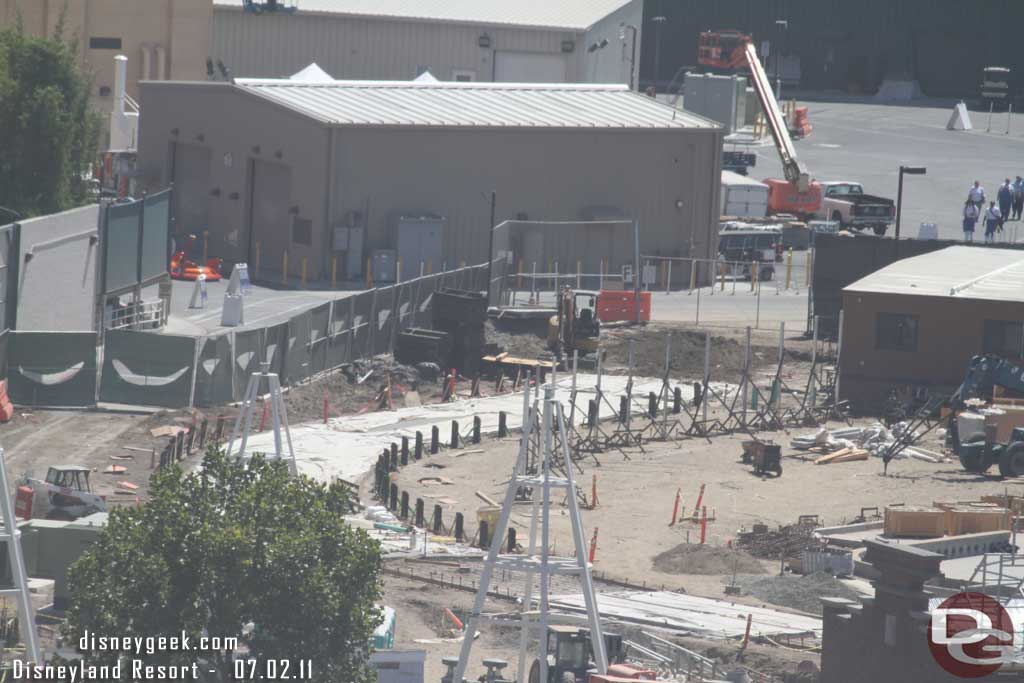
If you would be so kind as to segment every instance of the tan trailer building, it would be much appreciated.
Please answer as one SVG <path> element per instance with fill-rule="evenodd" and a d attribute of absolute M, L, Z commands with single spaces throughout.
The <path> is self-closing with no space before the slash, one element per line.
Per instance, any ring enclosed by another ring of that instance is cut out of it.
<path fill-rule="evenodd" d="M 843 291 L 843 317 L 840 368 L 840 397 L 859 409 L 879 411 L 892 390 L 904 396 L 914 392 L 935 392 L 946 396 L 962 382 L 971 356 L 990 353 L 1009 358 L 1023 357 L 1022 323 L 1024 319 L 1024 252 L 1007 249 L 992 249 L 979 246 L 956 246 L 898 261 L 845 287 Z"/>
<path fill-rule="evenodd" d="M 495 232 L 495 252 L 512 252 L 512 260 L 538 261 L 539 269 L 556 260 L 570 273 L 578 261 L 585 272 L 612 272 L 633 261 L 631 220 L 639 221 L 641 253 L 708 258 L 714 256 L 719 204 L 722 133 L 719 125 L 630 91 L 623 85 L 548 85 L 434 82 L 301 81 L 242 79 L 231 82 L 153 82 L 142 84 L 139 161 L 143 182 L 154 188 L 174 182 L 176 234 L 209 233 L 210 254 L 250 263 L 250 272 L 280 272 L 287 251 L 293 274 L 304 258 L 309 279 L 329 278 L 336 258 L 338 279 L 362 279 L 368 256 L 403 260 L 403 277 L 447 264 L 483 262 L 487 257 L 491 191 L 497 193 L 495 220 L 556 221 L 624 220 L 629 227 L 626 240 L 607 226 L 571 226 L 573 239 L 538 238 L 522 226 Z"/>

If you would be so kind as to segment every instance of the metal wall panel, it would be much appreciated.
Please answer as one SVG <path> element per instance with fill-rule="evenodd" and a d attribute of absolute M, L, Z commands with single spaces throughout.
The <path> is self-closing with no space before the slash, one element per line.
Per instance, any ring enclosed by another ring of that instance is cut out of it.
<path fill-rule="evenodd" d="M 289 385 L 302 381 L 312 374 L 310 347 L 312 321 L 311 312 L 307 311 L 291 317 L 287 324 L 287 355 L 285 361 L 285 368 L 284 377 Z"/>
<path fill-rule="evenodd" d="M 372 335 L 372 355 L 378 355 L 390 351 L 393 331 L 395 323 L 395 302 L 396 286 L 376 289 L 375 311 L 372 320 L 373 324 Z"/>
<path fill-rule="evenodd" d="M 310 359 L 310 374 L 313 375 L 324 371 L 327 367 L 328 329 L 331 311 L 331 303 L 327 302 L 315 308 L 310 311 L 311 321 L 309 338 L 308 342 Z"/>
<path fill-rule="evenodd" d="M 14 403 L 33 406 L 90 406 L 96 403 L 96 332 L 11 332 L 3 336 L 9 340 L 8 393 Z"/>
<path fill-rule="evenodd" d="M 178 408 L 189 405 L 191 396 L 196 344 L 196 338 L 122 330 L 109 330 L 105 332 L 104 361 L 99 395 L 101 401 L 120 404 L 158 406 Z"/>
<path fill-rule="evenodd" d="M 138 283 L 138 258 L 141 203 L 108 204 L 104 212 L 105 228 L 100 240 L 104 253 L 104 273 L 103 292 L 110 292 L 134 286 Z"/>
<path fill-rule="evenodd" d="M 474 72 L 474 80 L 491 81 L 493 75 L 492 50 L 481 49 L 477 41 L 485 32 L 500 49 L 564 56 L 560 41 L 575 35 L 564 31 L 453 23 L 328 16 L 305 14 L 266 16 L 257 21 L 240 11 L 215 8 L 212 32 L 213 53 L 219 55 L 238 77 L 286 77 L 315 62 L 336 79 L 411 80 L 425 67 L 439 80 L 453 80 L 454 70 Z M 588 79 L 588 73 L 578 73 L 576 60 L 569 59 L 566 80 Z M 576 50 L 586 50 L 577 37 Z"/>
<path fill-rule="evenodd" d="M 233 361 L 231 367 L 232 374 L 233 396 L 235 401 L 242 401 L 250 378 L 253 373 L 259 371 L 261 362 L 265 361 L 264 348 L 265 330 L 261 329 L 234 332 L 233 337 Z"/>
<path fill-rule="evenodd" d="M 198 406 L 209 407 L 221 405 L 233 401 L 232 341 L 230 333 L 202 339 L 196 372 L 194 404 Z"/>
<path fill-rule="evenodd" d="M 351 322 L 351 328 L 353 337 L 352 344 L 351 359 L 366 358 L 373 354 L 371 344 L 373 325 L 372 320 L 374 296 L 372 292 L 367 292 L 355 296 L 355 314 Z"/>
<path fill-rule="evenodd" d="M 167 273 L 169 265 L 169 243 L 171 190 L 167 190 L 146 197 L 143 203 L 143 228 L 141 258 L 141 276 L 143 281 Z"/>

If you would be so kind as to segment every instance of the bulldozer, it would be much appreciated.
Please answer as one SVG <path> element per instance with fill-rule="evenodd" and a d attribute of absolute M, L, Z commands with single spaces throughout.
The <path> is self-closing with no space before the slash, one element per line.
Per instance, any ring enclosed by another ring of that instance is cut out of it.
<path fill-rule="evenodd" d="M 544 683 L 615 683 L 625 680 L 656 680 L 656 672 L 635 667 L 625 663 L 625 650 L 622 635 L 603 633 L 609 666 L 607 674 L 589 673 L 595 667 L 589 629 L 568 625 L 549 625 L 547 637 L 547 666 L 548 680 Z M 528 683 L 540 683 L 540 660 L 533 660 L 528 679 Z"/>
<path fill-rule="evenodd" d="M 90 471 L 88 467 L 73 465 L 50 466 L 44 480 L 34 479 L 31 473 L 25 475 L 17 485 L 29 488 L 32 492 L 31 513 L 33 517 L 42 517 L 53 520 L 71 521 L 98 512 L 106 512 L 108 508 L 104 497 L 91 491 L 89 480 Z"/>
<path fill-rule="evenodd" d="M 549 319 L 548 332 L 548 346 L 560 359 L 563 353 L 570 357 L 575 350 L 582 354 L 597 352 L 601 326 L 597 314 L 597 304 L 598 292 L 590 290 L 575 290 L 567 286 L 559 292 L 556 304 L 556 314 Z"/>

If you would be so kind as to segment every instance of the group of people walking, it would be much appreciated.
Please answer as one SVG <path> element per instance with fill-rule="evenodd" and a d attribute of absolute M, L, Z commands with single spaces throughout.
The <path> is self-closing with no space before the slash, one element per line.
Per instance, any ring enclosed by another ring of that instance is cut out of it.
<path fill-rule="evenodd" d="M 982 217 L 984 222 L 984 241 L 988 243 L 995 242 L 996 234 L 1002 232 L 1005 222 L 1009 220 L 1021 220 L 1024 209 L 1024 178 L 1017 176 L 1013 183 L 1007 177 L 996 193 L 996 200 L 990 200 L 985 209 L 986 193 L 979 181 L 975 181 L 968 193 L 963 210 L 963 229 L 965 242 L 972 242 L 977 222 Z"/>

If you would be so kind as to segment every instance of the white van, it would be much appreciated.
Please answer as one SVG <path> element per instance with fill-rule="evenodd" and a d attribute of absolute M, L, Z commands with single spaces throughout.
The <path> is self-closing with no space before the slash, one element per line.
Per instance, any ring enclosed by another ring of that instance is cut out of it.
<path fill-rule="evenodd" d="M 721 216 L 750 217 L 766 217 L 768 208 L 768 185 L 731 171 L 723 170 L 721 174 Z"/>

